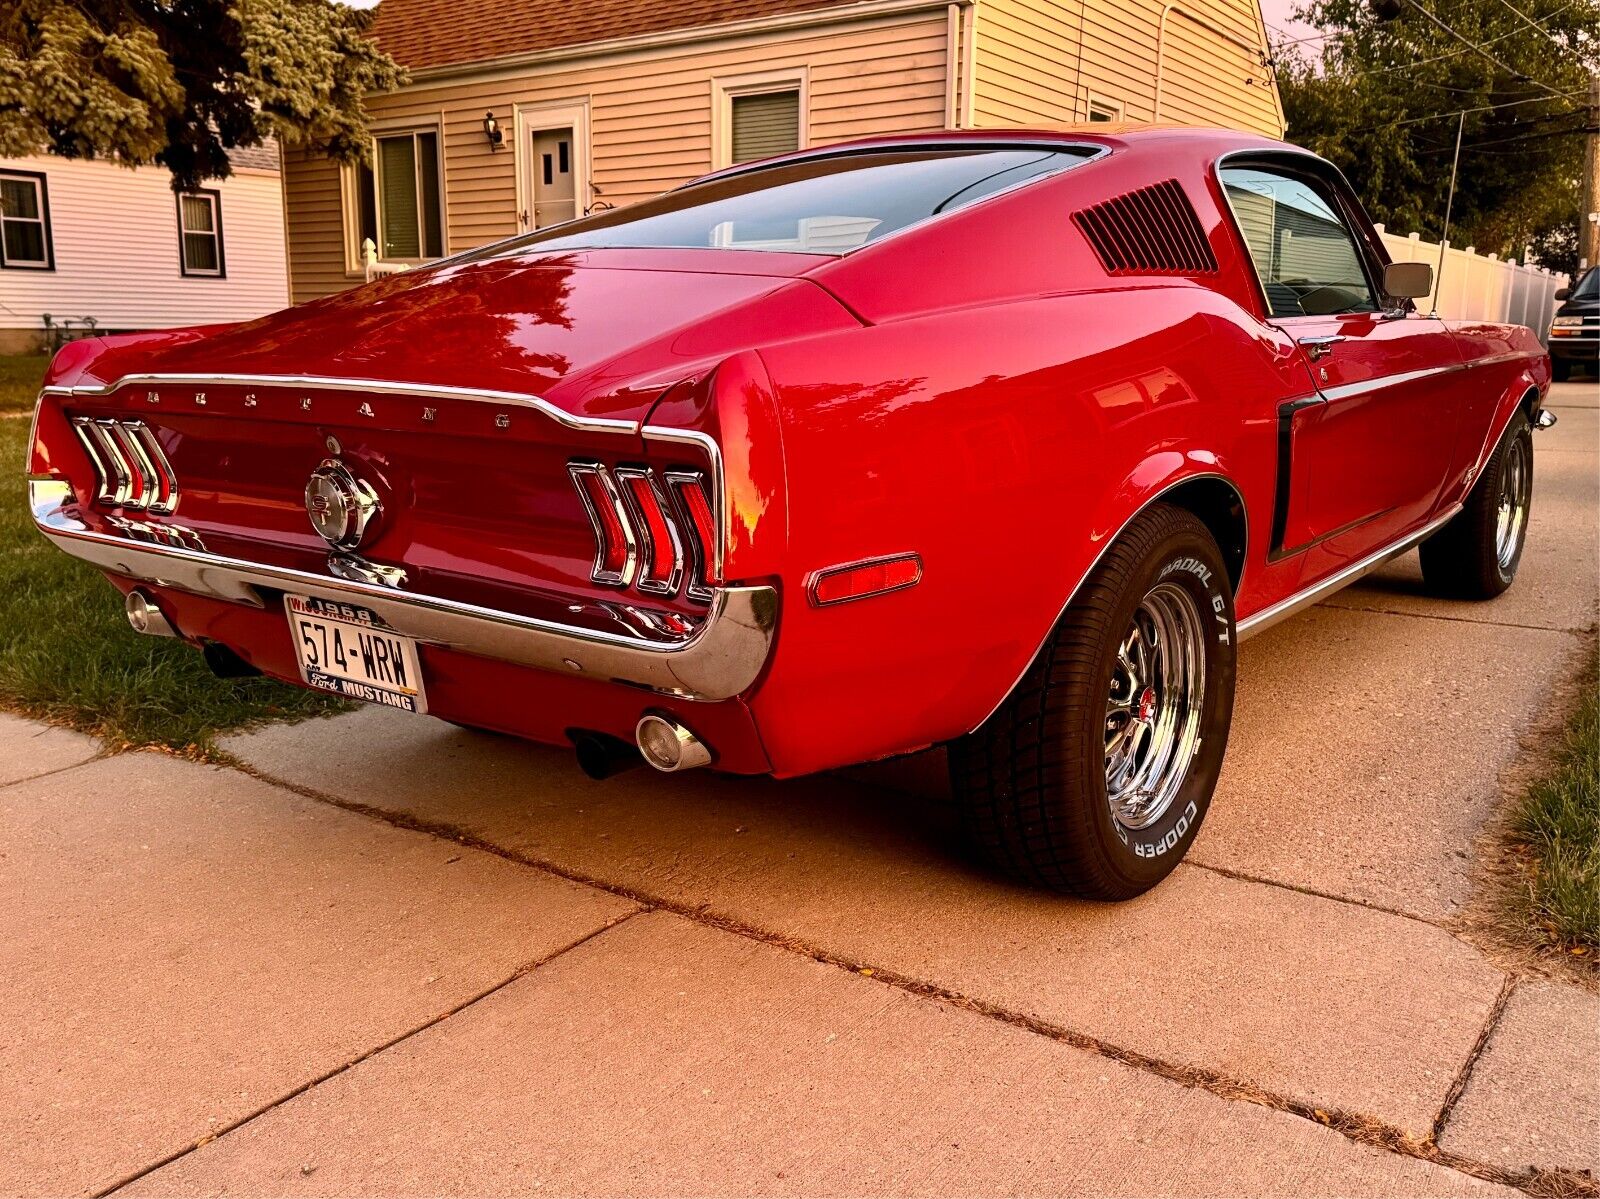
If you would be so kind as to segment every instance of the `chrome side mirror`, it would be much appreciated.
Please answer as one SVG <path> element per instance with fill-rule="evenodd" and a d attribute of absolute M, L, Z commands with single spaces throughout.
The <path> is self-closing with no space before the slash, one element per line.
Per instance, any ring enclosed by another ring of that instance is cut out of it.
<path fill-rule="evenodd" d="M 1427 263 L 1411 262 L 1389 263 L 1384 269 L 1382 283 L 1384 294 L 1395 299 L 1418 299 L 1429 295 L 1433 286 L 1433 267 Z"/>

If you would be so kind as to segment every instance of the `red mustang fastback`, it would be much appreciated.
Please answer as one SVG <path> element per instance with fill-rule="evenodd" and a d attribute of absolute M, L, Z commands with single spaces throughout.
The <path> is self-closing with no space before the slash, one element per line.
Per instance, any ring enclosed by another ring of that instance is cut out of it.
<path fill-rule="evenodd" d="M 1095 126 L 1096 132 L 962 132 L 836 145 L 722 171 L 647 202 L 513 238 L 250 323 L 77 341 L 57 355 L 39 404 L 30 468 L 33 518 L 55 545 L 107 572 L 137 630 L 191 641 L 221 674 L 256 673 L 575 749 L 597 778 L 633 763 L 790 776 L 948 744 L 954 789 L 976 841 L 999 867 L 1034 883 L 1108 899 L 1139 894 L 1175 867 L 1203 821 L 1229 736 L 1237 642 L 1418 545 L 1428 585 L 1459 598 L 1489 598 L 1512 582 L 1523 545 L 1549 359 L 1527 328 L 1431 318 L 1410 302 L 1430 291 L 1428 267 L 1392 263 L 1341 175 L 1313 154 L 1246 134 Z"/>

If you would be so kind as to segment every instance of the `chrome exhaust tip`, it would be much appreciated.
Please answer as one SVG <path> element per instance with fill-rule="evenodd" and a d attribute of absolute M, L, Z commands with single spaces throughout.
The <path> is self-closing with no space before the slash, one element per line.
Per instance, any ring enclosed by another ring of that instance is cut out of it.
<path fill-rule="evenodd" d="M 711 750 L 694 733 L 668 716 L 654 712 L 643 715 L 636 727 L 636 740 L 640 753 L 649 765 L 661 772 L 676 772 L 708 765 L 712 759 Z"/>
<path fill-rule="evenodd" d="M 163 637 L 177 637 L 178 633 L 154 600 L 142 591 L 135 590 L 126 594 L 125 611 L 131 628 L 140 634 Z"/>

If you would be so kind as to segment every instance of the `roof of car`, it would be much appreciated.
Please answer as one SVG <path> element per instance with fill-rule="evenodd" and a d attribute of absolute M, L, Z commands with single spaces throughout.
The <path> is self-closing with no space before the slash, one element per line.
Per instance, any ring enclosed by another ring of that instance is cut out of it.
<path fill-rule="evenodd" d="M 439 0 L 381 0 L 372 31 L 382 48 L 407 68 L 423 68 L 472 63 L 635 36 L 818 9 L 855 6 L 838 0 L 679 0 L 669 5 L 656 0 Z"/>

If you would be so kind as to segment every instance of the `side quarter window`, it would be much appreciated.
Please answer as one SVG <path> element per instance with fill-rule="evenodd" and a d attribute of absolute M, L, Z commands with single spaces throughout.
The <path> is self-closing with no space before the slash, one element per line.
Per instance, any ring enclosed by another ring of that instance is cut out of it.
<path fill-rule="evenodd" d="M 1380 308 L 1368 278 L 1356 240 L 1330 194 L 1307 180 L 1259 166 L 1222 167 L 1219 177 L 1256 270 L 1272 317 L 1319 316 L 1376 311 Z"/>

